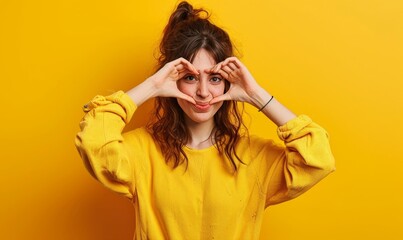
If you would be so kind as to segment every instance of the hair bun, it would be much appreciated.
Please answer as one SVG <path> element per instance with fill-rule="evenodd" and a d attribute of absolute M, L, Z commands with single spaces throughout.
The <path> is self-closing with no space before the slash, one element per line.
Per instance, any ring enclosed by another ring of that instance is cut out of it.
<path fill-rule="evenodd" d="M 172 14 L 177 16 L 179 21 L 182 20 L 182 21 L 185 20 L 194 18 L 195 16 L 193 9 L 193 6 L 188 3 L 189 2 L 183 1 L 178 6 L 176 10 L 176 11 Z"/>
<path fill-rule="evenodd" d="M 180 2 L 176 9 L 171 15 L 165 30 L 165 32 L 170 32 L 178 23 L 183 22 L 190 21 L 188 20 L 207 19 L 208 17 L 208 12 L 203 9 L 194 9 L 193 6 L 186 1 L 181 1 L 183 2 Z M 201 16 L 201 13 L 205 13 L 205 16 Z"/>

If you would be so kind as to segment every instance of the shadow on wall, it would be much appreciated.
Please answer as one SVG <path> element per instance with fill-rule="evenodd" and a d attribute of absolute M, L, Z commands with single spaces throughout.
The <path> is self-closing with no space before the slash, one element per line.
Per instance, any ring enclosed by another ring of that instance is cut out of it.
<path fill-rule="evenodd" d="M 67 181 L 64 180 L 60 183 L 64 192 L 54 196 L 54 199 L 42 199 L 42 201 L 52 201 L 54 206 L 49 209 L 49 217 L 44 217 L 48 223 L 42 222 L 44 230 L 39 233 L 46 233 L 48 237 L 42 239 L 49 239 L 70 240 L 68 239 L 82 240 L 95 239 L 100 240 L 123 239 L 133 239 L 135 224 L 135 215 L 133 206 L 130 200 L 105 188 L 102 184 L 96 181 L 87 171 L 75 148 L 72 148 L 68 169 L 71 169 L 64 178 L 73 180 Z M 153 101 L 146 101 L 135 113 L 131 122 L 125 127 L 124 131 L 128 131 L 145 125 L 149 118 L 152 110 Z M 45 230 L 50 227 L 53 228 L 51 232 Z"/>
<path fill-rule="evenodd" d="M 54 223 L 50 223 L 51 227 L 57 225 L 62 228 L 60 231 L 61 235 L 56 239 L 70 239 L 81 240 L 95 239 L 100 240 L 123 239 L 133 239 L 135 222 L 134 217 L 134 209 L 130 200 L 116 193 L 110 191 L 97 182 L 88 175 L 86 179 L 80 185 L 75 188 L 76 190 L 64 204 L 69 204 L 66 206 L 61 206 L 61 212 L 67 215 L 63 218 L 58 215 L 48 219 L 56 219 L 56 221 L 62 221 L 58 224 Z"/>
<path fill-rule="evenodd" d="M 92 185 L 99 185 L 89 188 L 84 186 L 79 188 L 81 190 L 75 195 L 76 201 L 74 211 L 74 215 L 76 215 L 69 219 L 76 221 L 71 223 L 73 227 L 81 230 L 75 232 L 73 239 L 95 239 L 99 240 L 122 239 L 132 239 L 134 230 L 134 209 L 130 200 L 122 196 L 112 192 L 102 186 L 94 180 Z"/>

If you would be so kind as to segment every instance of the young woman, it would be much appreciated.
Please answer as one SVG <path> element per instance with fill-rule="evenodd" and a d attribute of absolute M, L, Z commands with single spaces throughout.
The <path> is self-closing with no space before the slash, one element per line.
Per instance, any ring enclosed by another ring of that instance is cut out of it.
<path fill-rule="evenodd" d="M 84 107 L 85 115 L 80 125 L 81 129 L 76 138 L 76 145 L 87 168 L 94 177 L 109 189 L 127 196 L 134 204 L 136 216 L 135 239 L 258 239 L 265 207 L 297 197 L 334 170 L 334 160 L 330 149 L 327 132 L 305 115 L 296 116 L 256 82 L 250 72 L 233 54 L 233 47 L 227 33 L 209 21 L 207 11 L 196 9 L 186 2 L 182 2 L 172 14 L 166 27 L 160 47 L 159 70 L 143 82 L 127 92 L 119 91 L 109 96 L 97 96 Z M 246 102 L 254 106 L 278 126 L 278 136 L 285 144 L 277 145 L 273 141 L 245 134 L 242 118 L 236 102 Z M 138 106 L 152 98 L 156 98 L 153 120 L 145 127 L 122 134 L 123 127 L 130 121 Z"/>

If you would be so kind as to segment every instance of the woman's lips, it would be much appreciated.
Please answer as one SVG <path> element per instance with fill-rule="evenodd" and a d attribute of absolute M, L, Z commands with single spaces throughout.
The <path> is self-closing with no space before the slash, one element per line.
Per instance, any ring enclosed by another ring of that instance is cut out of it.
<path fill-rule="evenodd" d="M 198 104 L 194 104 L 195 108 L 202 111 L 206 111 L 210 109 L 209 108 L 212 106 L 210 104 L 206 103 L 196 103 Z"/>

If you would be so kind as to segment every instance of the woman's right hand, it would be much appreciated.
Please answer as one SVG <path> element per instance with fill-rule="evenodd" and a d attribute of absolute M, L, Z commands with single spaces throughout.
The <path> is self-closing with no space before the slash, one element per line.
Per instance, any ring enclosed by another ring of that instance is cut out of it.
<path fill-rule="evenodd" d="M 190 62 L 183 58 L 179 58 L 166 64 L 158 71 L 156 73 L 140 84 L 127 92 L 127 93 L 138 106 L 139 106 L 143 103 L 150 98 L 155 97 L 171 97 L 180 98 L 188 101 L 195 104 L 195 100 L 191 97 L 181 92 L 177 87 L 177 81 L 182 78 L 187 74 L 191 73 L 197 75 L 199 74 L 195 68 Z"/>
<path fill-rule="evenodd" d="M 177 81 L 182 78 L 189 73 L 198 75 L 199 74 L 195 68 L 190 62 L 183 58 L 179 58 L 166 64 L 157 72 L 148 79 L 148 80 L 152 81 L 154 86 L 156 90 L 156 95 L 162 97 L 171 97 L 180 98 L 188 101 L 195 104 L 195 100 L 191 97 L 181 92 L 177 87 Z"/>

